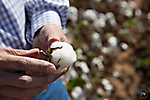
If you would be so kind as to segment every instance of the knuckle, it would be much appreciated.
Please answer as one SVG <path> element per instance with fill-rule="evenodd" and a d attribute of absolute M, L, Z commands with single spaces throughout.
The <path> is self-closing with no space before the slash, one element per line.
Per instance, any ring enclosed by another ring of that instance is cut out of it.
<path fill-rule="evenodd" d="M 15 55 L 15 50 L 11 49 L 6 49 L 6 52 L 9 54 Z"/>
<path fill-rule="evenodd" d="M 21 55 L 22 54 L 21 50 L 14 50 L 13 54 L 16 55 Z"/>
<path fill-rule="evenodd" d="M 23 50 L 15 49 L 6 49 L 6 51 L 8 54 L 15 55 L 21 55 Z"/>

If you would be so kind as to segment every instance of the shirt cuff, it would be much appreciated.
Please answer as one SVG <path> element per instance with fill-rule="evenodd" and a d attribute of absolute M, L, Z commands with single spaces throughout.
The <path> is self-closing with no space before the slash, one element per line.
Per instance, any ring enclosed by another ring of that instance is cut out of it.
<path fill-rule="evenodd" d="M 54 24 L 60 27 L 61 29 L 61 23 L 60 18 L 58 14 L 55 10 L 42 10 L 44 11 L 40 11 L 34 14 L 33 15 L 31 21 L 31 25 L 32 39 L 33 37 L 35 32 L 43 26 L 50 23 Z"/>

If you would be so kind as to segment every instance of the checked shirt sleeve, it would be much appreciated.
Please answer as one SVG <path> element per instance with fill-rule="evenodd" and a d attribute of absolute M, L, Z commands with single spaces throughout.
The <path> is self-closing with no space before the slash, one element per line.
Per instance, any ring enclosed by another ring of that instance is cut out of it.
<path fill-rule="evenodd" d="M 30 33 L 31 37 L 33 38 L 34 33 L 40 28 L 45 25 L 49 23 L 52 23 L 57 25 L 61 28 L 63 29 L 65 27 L 67 19 L 68 12 L 69 6 L 69 0 L 24 0 L 25 7 L 27 16 L 29 21 L 30 21 L 31 25 L 31 34 L 29 31 L 28 34 Z"/>

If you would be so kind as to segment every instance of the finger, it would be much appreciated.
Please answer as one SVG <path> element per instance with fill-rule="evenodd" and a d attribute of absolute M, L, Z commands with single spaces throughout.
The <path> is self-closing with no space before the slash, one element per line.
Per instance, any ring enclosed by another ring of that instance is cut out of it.
<path fill-rule="evenodd" d="M 56 41 L 66 42 L 69 43 L 61 28 L 54 24 L 49 24 L 45 25 L 41 30 L 40 35 L 40 38 L 41 36 L 40 41 L 43 41 L 41 43 L 43 44 L 47 42 L 47 46 L 48 46 L 52 45 L 50 44 Z M 44 39 L 46 40 L 43 40 Z"/>
<path fill-rule="evenodd" d="M 17 55 L 20 56 L 30 57 L 34 58 L 32 57 L 36 58 L 40 53 L 40 50 L 37 48 L 33 48 L 35 49 L 27 50 L 22 50 L 26 52 L 24 54 L 21 49 L 21 52 L 23 53 L 18 53 L 17 51 Z"/>
<path fill-rule="evenodd" d="M 0 100 L 17 100 L 15 98 L 11 98 L 3 96 L 0 95 Z"/>
<path fill-rule="evenodd" d="M 69 69 L 69 67 L 64 68 L 60 73 L 54 73 L 54 77 L 53 81 L 57 80 L 57 79 L 66 73 Z"/>
<path fill-rule="evenodd" d="M 26 50 L 13 49 L 1 47 L 2 50 L 3 48 L 3 52 L 0 52 L 4 54 L 9 54 L 13 55 L 22 56 L 35 57 L 37 57 L 39 53 L 39 49 L 35 48 L 36 49 Z"/>
<path fill-rule="evenodd" d="M 20 88 L 31 88 L 35 87 L 44 86 L 44 85 L 49 83 L 53 81 L 53 76 L 51 75 L 52 76 L 44 75 L 31 75 L 33 76 L 25 75 L 21 75 L 13 73 L 12 73 L 5 71 L 1 71 L 0 76 L 1 77 L 4 77 L 2 78 L 1 78 L 0 83 L 2 83 L 2 85 L 6 85 Z"/>
<path fill-rule="evenodd" d="M 15 70 L 31 71 L 37 71 L 35 72 L 46 73 L 44 74 L 49 73 L 53 73 L 55 70 L 56 69 L 54 65 L 53 64 L 46 61 L 32 58 L 19 56 L 7 55 L 0 54 L 0 68 Z"/>
<path fill-rule="evenodd" d="M 29 88 L 27 89 L 13 87 L 7 86 L 0 86 L 0 95 L 11 98 L 19 99 L 23 98 L 24 99 L 28 98 L 33 97 L 38 94 L 44 90 L 44 87 Z"/>

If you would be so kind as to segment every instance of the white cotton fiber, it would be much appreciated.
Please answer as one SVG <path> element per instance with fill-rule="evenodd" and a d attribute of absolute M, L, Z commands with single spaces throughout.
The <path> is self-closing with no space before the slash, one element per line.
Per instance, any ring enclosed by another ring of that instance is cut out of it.
<path fill-rule="evenodd" d="M 55 66 L 59 67 L 57 71 L 55 72 L 59 72 L 66 67 L 71 66 L 76 60 L 76 55 L 75 51 L 74 51 L 72 46 L 69 44 L 65 42 L 55 42 L 49 47 L 51 48 L 55 48 L 52 52 L 51 54 L 52 58 L 51 57 L 51 62 L 55 64 Z"/>

